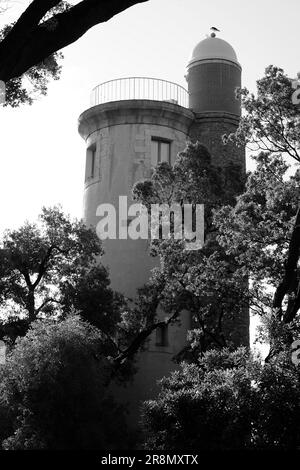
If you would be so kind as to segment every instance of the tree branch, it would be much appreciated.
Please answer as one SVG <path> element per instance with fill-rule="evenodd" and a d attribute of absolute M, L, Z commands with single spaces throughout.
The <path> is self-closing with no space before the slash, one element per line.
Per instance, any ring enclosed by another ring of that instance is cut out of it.
<path fill-rule="evenodd" d="M 56 0 L 35 0 L 28 8 L 0 45 L 0 79 L 6 81 L 20 76 L 33 66 L 38 64 L 55 52 L 71 44 L 77 40 L 91 28 L 97 24 L 107 21 L 117 14 L 136 4 L 145 2 L 149 0 L 84 0 L 62 13 L 55 14 L 51 19 L 34 26 L 46 12 L 58 3 Z"/>
<path fill-rule="evenodd" d="M 175 311 L 167 320 L 163 321 L 157 322 L 153 324 L 139 333 L 139 334 L 125 350 L 114 359 L 114 361 L 117 365 L 121 365 L 123 363 L 128 359 L 132 358 L 138 351 L 147 338 L 151 335 L 151 333 L 159 327 L 163 327 L 163 326 L 167 325 L 177 318 L 179 311 Z"/>
<path fill-rule="evenodd" d="M 21 15 L 15 24 L 10 32 L 3 40 L 0 45 L 0 49 L 5 48 L 9 48 L 13 44 L 14 46 L 16 42 L 19 42 L 20 48 L 22 45 L 33 29 L 37 27 L 40 21 L 50 9 L 59 4 L 62 0 L 33 0 L 30 4 L 26 9 Z"/>
<path fill-rule="evenodd" d="M 37 308 L 35 312 L 37 318 L 38 315 L 45 306 L 49 303 L 54 303 L 61 304 L 62 302 L 53 298 L 48 298 L 43 301 L 41 305 Z"/>
<path fill-rule="evenodd" d="M 33 284 L 33 288 L 35 289 L 38 285 L 45 273 L 47 268 L 47 264 L 50 258 L 52 253 L 55 249 L 60 250 L 54 245 L 53 245 L 48 248 L 45 258 L 42 261 L 39 267 L 37 278 Z"/>

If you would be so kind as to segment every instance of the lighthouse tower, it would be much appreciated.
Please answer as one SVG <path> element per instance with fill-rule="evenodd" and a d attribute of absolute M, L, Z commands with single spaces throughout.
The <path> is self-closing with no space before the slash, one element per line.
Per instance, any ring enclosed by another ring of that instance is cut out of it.
<path fill-rule="evenodd" d="M 241 68 L 234 50 L 226 41 L 218 38 L 213 34 L 195 46 L 187 66 L 188 91 L 178 84 L 158 79 L 134 77 L 111 80 L 96 87 L 92 93 L 92 106 L 79 117 L 79 132 L 86 142 L 86 166 L 84 190 L 84 219 L 87 225 L 95 227 L 99 221 L 98 208 L 100 204 L 110 203 L 114 205 L 119 225 L 128 227 L 131 221 L 130 217 L 120 219 L 119 198 L 126 196 L 128 206 L 132 203 L 131 192 L 134 182 L 150 177 L 152 168 L 162 161 L 174 163 L 177 154 L 184 149 L 188 140 L 199 141 L 207 146 L 212 156 L 212 161 L 219 166 L 225 166 L 232 162 L 237 163 L 245 172 L 245 154 L 243 149 L 223 145 L 222 136 L 234 131 L 238 125 L 241 112 L 240 103 L 235 96 L 235 89 L 241 85 Z M 122 399 L 130 404 L 131 422 L 138 421 L 139 408 L 141 401 L 154 397 L 157 389 L 157 380 L 168 374 L 176 367 L 171 358 L 185 346 L 187 332 L 191 327 L 191 319 L 188 312 L 182 316 L 180 325 L 170 326 L 166 329 L 156 331 L 149 339 L 144 352 L 139 354 L 138 363 L 139 368 L 132 385 L 120 393 Z M 117 239 L 104 241 L 105 256 L 101 261 L 109 267 L 112 288 L 133 299 L 138 288 L 148 281 L 151 269 L 159 261 L 149 258 L 146 240 Z M 235 325 L 237 343 L 249 345 L 249 317 L 246 311 Z M 164 312 L 159 312 L 160 318 L 164 318 Z"/>

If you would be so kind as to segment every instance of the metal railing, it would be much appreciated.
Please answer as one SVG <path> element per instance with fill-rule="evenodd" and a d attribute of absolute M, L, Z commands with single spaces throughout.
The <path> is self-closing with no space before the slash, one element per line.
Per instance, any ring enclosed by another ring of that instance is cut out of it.
<path fill-rule="evenodd" d="M 187 108 L 188 106 L 188 91 L 183 87 L 175 83 L 168 81 L 154 78 L 142 77 L 129 77 L 127 78 L 123 78 L 111 80 L 103 83 L 97 86 L 92 90 L 91 97 L 91 106 L 113 101 L 143 99 L 148 100 L 165 101 L 174 103 Z"/>

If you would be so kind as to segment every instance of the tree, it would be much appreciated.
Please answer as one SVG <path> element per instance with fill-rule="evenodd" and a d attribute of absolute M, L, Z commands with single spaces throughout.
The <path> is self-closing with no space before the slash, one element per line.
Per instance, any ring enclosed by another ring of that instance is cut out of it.
<path fill-rule="evenodd" d="M 297 284 L 298 274 L 297 267 L 299 238 L 297 226 L 299 197 L 299 183 L 300 173 L 298 169 L 295 174 L 288 175 L 289 167 L 279 155 L 273 156 L 271 162 L 268 154 L 262 153 L 256 158 L 257 166 L 255 171 L 249 176 L 245 191 L 238 199 L 235 207 L 224 207 L 215 214 L 215 222 L 219 229 L 219 240 L 228 255 L 234 256 L 239 266 L 239 271 L 251 278 L 251 285 L 249 291 L 249 302 L 251 310 L 269 324 L 269 340 L 278 342 L 280 337 L 290 344 L 298 333 L 297 321 L 298 305 Z M 292 336 L 287 332 L 291 329 L 296 328 Z"/>
<path fill-rule="evenodd" d="M 6 83 L 7 100 L 6 104 L 14 107 L 24 103 L 32 103 L 31 91 L 46 94 L 48 81 L 53 78 L 58 80 L 60 73 L 59 60 L 62 56 L 58 51 L 78 40 L 82 35 L 95 25 L 107 21 L 115 15 L 138 3 L 142 3 L 148 0 L 83 0 L 74 5 L 60 0 L 33 0 L 16 22 L 3 28 L 0 34 L 0 80 Z M 32 85 L 32 90 L 25 88 L 22 78 L 26 77 Z"/>
<path fill-rule="evenodd" d="M 149 449 L 173 450 L 182 446 L 186 449 L 241 449 L 246 448 L 299 449 L 300 437 L 299 419 L 300 407 L 300 379 L 299 369 L 292 361 L 291 345 L 294 340 L 299 338 L 300 329 L 299 308 L 299 267 L 300 245 L 299 222 L 299 188 L 300 184 L 299 157 L 299 115 L 292 106 L 291 97 L 293 91 L 289 81 L 282 70 L 275 67 L 268 67 L 264 78 L 258 81 L 258 95 L 249 97 L 247 90 L 241 92 L 246 113 L 236 133 L 226 137 L 238 144 L 255 143 L 258 151 L 253 157 L 256 162 L 256 169 L 248 175 L 244 191 L 238 195 L 234 204 L 214 208 L 211 220 L 212 226 L 215 230 L 215 240 L 226 257 L 233 262 L 236 276 L 251 281 L 248 291 L 237 290 L 239 283 L 232 283 L 233 292 L 247 300 L 253 312 L 259 314 L 263 321 L 262 338 L 270 341 L 270 352 L 264 364 L 243 349 L 235 351 L 221 348 L 198 353 L 203 334 L 196 330 L 191 334 L 191 347 L 194 354 L 189 355 L 178 371 L 162 381 L 160 394 L 157 399 L 145 403 L 143 419 L 145 434 L 145 447 Z M 217 270 L 210 285 L 196 284 L 199 273 L 195 272 L 191 285 L 205 287 L 205 294 L 210 293 L 211 298 L 218 297 L 221 285 L 226 286 L 227 280 L 220 281 Z M 180 276 L 180 268 L 175 266 L 172 274 L 173 278 Z M 287 162 L 292 157 L 297 163 L 293 169 Z M 211 263 L 205 269 L 205 273 L 209 273 L 211 267 Z M 222 299 L 226 298 L 226 292 L 221 291 Z M 202 290 L 195 291 L 200 299 Z"/>
<path fill-rule="evenodd" d="M 104 355 L 105 345 L 105 338 L 98 330 L 76 316 L 70 316 L 64 320 L 56 322 L 45 320 L 36 320 L 31 326 L 25 337 L 18 339 L 15 346 L 8 356 L 6 364 L 0 370 L 1 380 L 0 391 L 1 407 L 9 411 L 10 428 L 1 424 L 2 445 L 4 449 L 17 450 L 43 449 L 52 450 L 117 449 L 126 447 L 126 430 L 123 408 L 115 403 L 107 388 L 107 380 L 111 373 L 111 365 Z"/>
<path fill-rule="evenodd" d="M 88 229 L 82 221 L 72 220 L 58 207 L 43 208 L 38 223 L 26 223 L 18 229 L 5 231 L 0 249 L 0 337 L 12 345 L 19 336 L 24 336 L 33 322 L 38 319 L 55 322 L 66 318 L 75 312 L 102 332 L 102 348 L 106 347 L 105 354 L 115 367 L 111 369 L 112 377 L 117 377 L 122 380 L 134 372 L 134 356 L 151 332 L 160 325 L 155 320 L 155 315 L 151 313 L 147 287 L 141 289 L 135 305 L 129 305 L 125 297 L 111 289 L 108 271 L 101 262 L 103 251 L 101 243 L 94 230 Z"/>
<path fill-rule="evenodd" d="M 142 295 L 139 304 L 132 308 L 128 306 L 125 298 L 111 289 L 107 271 L 101 263 L 102 246 L 94 230 L 88 228 L 80 221 L 72 220 L 58 207 L 50 209 L 43 208 L 38 224 L 26 222 L 20 229 L 5 231 L 0 252 L 0 277 L 1 335 L 8 343 L 8 361 L 1 376 L 3 387 L 0 391 L 0 413 L 2 420 L 0 431 L 6 449 L 102 447 L 113 448 L 120 447 L 119 432 L 123 435 L 123 445 L 127 445 L 124 438 L 123 419 L 124 410 L 116 407 L 107 394 L 112 381 L 124 383 L 135 371 L 133 358 L 147 336 L 149 327 L 153 320 L 142 307 Z M 97 367 L 99 376 L 100 384 L 94 382 L 94 371 Z M 47 407 L 52 418 L 51 425 L 46 411 Z M 85 388 L 91 386 L 90 394 L 84 392 Z M 96 402 L 93 393 L 100 395 Z M 67 417 L 62 410 L 68 410 Z M 57 427 L 62 431 L 55 433 Z M 89 404 L 95 401 L 95 407 Z M 87 380 L 86 373 L 92 382 Z M 80 414 L 76 408 L 80 406 Z"/>
<path fill-rule="evenodd" d="M 292 101 L 293 90 L 291 81 L 281 68 L 270 65 L 265 69 L 265 76 L 257 81 L 257 95 L 255 96 L 245 88 L 238 90 L 237 93 L 241 99 L 241 103 L 246 113 L 240 119 L 239 127 L 236 132 L 224 137 L 225 141 L 229 140 L 238 145 L 247 145 L 250 150 L 254 152 L 260 151 L 267 152 L 271 155 L 278 153 L 285 154 L 300 163 L 300 116 L 299 111 Z"/>
<path fill-rule="evenodd" d="M 0 252 L 0 304 L 2 313 L 1 328 L 1 336 L 8 336 L 12 339 L 21 334 L 25 334 L 30 324 L 38 318 L 60 318 L 65 316 L 74 309 L 92 324 L 103 330 L 108 335 L 114 331 L 120 318 L 120 308 L 123 298 L 111 290 L 107 270 L 97 260 L 103 253 L 101 244 L 95 232 L 88 228 L 80 221 L 72 221 L 68 216 L 64 215 L 59 207 L 49 209 L 43 208 L 38 225 L 27 222 L 20 229 L 7 231 L 4 235 Z"/>
<path fill-rule="evenodd" d="M 300 216 L 299 185 L 300 139 L 300 113 L 292 101 L 293 90 L 291 81 L 280 67 L 269 66 L 266 70 L 265 76 L 257 82 L 257 97 L 250 95 L 247 89 L 240 90 L 242 104 L 246 111 L 245 116 L 241 119 L 239 127 L 235 133 L 224 137 L 225 141 L 229 139 L 238 145 L 247 143 L 253 149 L 263 151 L 254 157 L 263 171 L 259 183 L 256 178 L 250 180 L 248 193 L 243 196 L 233 211 L 226 209 L 220 214 L 220 219 L 226 217 L 226 211 L 229 217 L 221 229 L 228 233 L 229 224 L 234 224 L 239 241 L 244 234 L 244 246 L 250 241 L 246 233 L 248 229 L 252 233 L 260 226 L 258 234 L 267 238 L 260 238 L 255 246 L 252 242 L 251 249 L 257 260 L 262 260 L 268 251 L 269 273 L 265 272 L 267 279 L 271 273 L 273 292 L 273 301 L 267 300 L 272 313 L 269 323 L 269 339 L 271 344 L 270 357 L 279 351 L 283 342 L 291 342 L 293 335 L 298 334 L 297 323 L 297 316 L 300 306 L 300 280 L 299 273 L 300 241 L 299 222 Z M 296 169 L 286 185 L 283 181 L 287 176 L 287 159 L 296 161 Z M 252 277 L 256 275 L 248 262 Z M 297 330 L 292 334 L 290 330 L 295 326 Z M 258 277 L 263 278 L 261 268 Z M 250 254 L 246 253 L 244 261 Z M 274 263 L 270 260 L 274 256 Z"/>
<path fill-rule="evenodd" d="M 243 317 L 247 303 L 247 278 L 236 272 L 234 257 L 228 257 L 216 239 L 217 229 L 213 222 L 213 211 L 225 203 L 234 204 L 236 194 L 242 191 L 244 182 L 240 167 L 232 163 L 223 169 L 212 165 L 210 154 L 203 145 L 189 143 L 184 151 L 179 154 L 173 166 L 164 163 L 157 167 L 150 180 L 135 184 L 133 191 L 134 198 L 146 206 L 150 215 L 151 203 L 205 204 L 205 243 L 203 249 L 193 250 L 186 249 L 185 240 L 176 240 L 173 233 L 169 239 L 151 240 L 151 254 L 160 257 L 161 263 L 160 267 L 154 270 L 149 284 L 156 293 L 160 305 L 169 316 L 170 322 L 178 321 L 181 315 L 192 314 L 199 341 L 198 346 L 203 351 L 212 345 L 221 347 L 242 341 L 232 326 L 232 321 L 238 317 Z"/>
<path fill-rule="evenodd" d="M 292 364 L 288 355 L 281 353 L 277 360 L 263 366 L 260 359 L 251 355 L 242 347 L 233 352 L 224 349 L 220 351 L 212 350 L 200 357 L 197 364 L 182 363 L 179 370 L 162 380 L 160 393 L 157 399 L 146 402 L 143 409 L 144 447 L 148 450 L 177 451 L 181 449 L 188 451 L 262 449 L 269 450 L 298 449 L 300 442 L 300 377 L 299 370 Z"/>

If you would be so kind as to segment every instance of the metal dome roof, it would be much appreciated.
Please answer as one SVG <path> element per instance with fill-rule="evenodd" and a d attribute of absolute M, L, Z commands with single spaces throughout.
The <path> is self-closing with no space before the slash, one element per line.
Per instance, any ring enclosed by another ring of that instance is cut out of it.
<path fill-rule="evenodd" d="M 212 35 L 206 38 L 198 43 L 193 50 L 192 55 L 189 61 L 189 66 L 196 62 L 204 60 L 215 59 L 227 60 L 235 63 L 239 65 L 238 61 L 237 56 L 233 48 L 229 43 L 222 39 L 216 37 L 213 33 Z"/>

